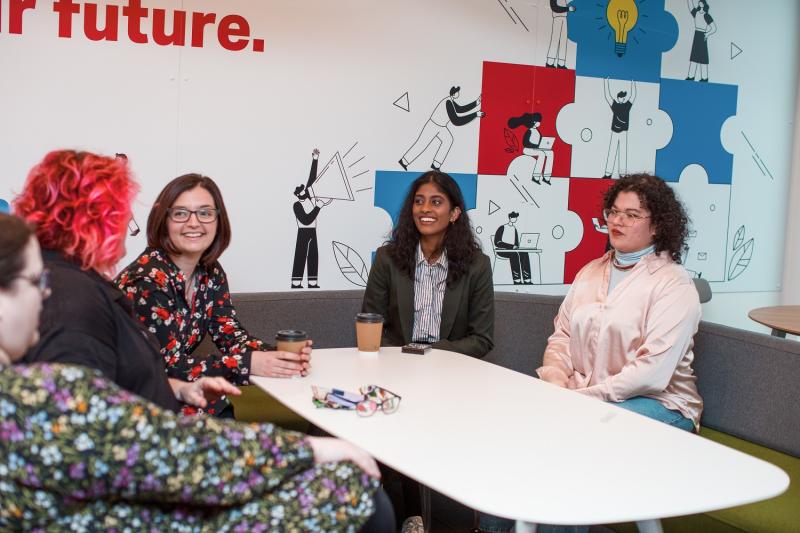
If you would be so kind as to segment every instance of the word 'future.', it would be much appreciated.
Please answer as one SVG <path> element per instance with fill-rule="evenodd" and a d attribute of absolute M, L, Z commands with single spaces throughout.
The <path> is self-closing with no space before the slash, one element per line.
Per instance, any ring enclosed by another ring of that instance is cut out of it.
<path fill-rule="evenodd" d="M 216 26 L 217 40 L 222 47 L 231 51 L 243 51 L 251 44 L 254 52 L 264 52 L 264 39 L 251 39 L 249 22 L 243 17 L 235 14 L 223 16 L 217 22 L 217 14 L 176 10 L 171 11 L 172 19 L 168 25 L 168 10 L 142 7 L 142 0 L 128 0 L 124 6 L 110 4 L 82 3 L 71 0 L 54 0 L 52 8 L 58 15 L 59 24 L 58 35 L 63 38 L 72 38 L 74 15 L 82 15 L 84 36 L 93 41 L 117 41 L 119 36 L 120 17 L 127 19 L 127 37 L 131 42 L 142 44 L 153 42 L 162 46 L 185 46 L 187 39 L 187 21 L 191 20 L 190 43 L 191 47 L 204 47 L 205 26 Z M 36 9 L 37 0 L 9 0 L 8 20 L 8 33 L 23 34 L 23 15 L 26 10 Z M 142 26 L 151 17 L 151 35 L 144 33 Z M 106 11 L 101 28 L 99 11 L 102 7 Z"/>

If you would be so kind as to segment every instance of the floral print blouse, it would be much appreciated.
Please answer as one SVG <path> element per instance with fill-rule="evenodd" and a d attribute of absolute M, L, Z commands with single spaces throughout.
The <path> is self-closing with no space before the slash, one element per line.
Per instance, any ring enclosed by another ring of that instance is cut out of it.
<path fill-rule="evenodd" d="M 242 385 L 248 384 L 251 362 L 251 352 L 275 349 L 262 341 L 249 335 L 239 322 L 230 298 L 226 274 L 218 262 L 207 268 L 198 265 L 195 274 L 195 291 L 191 302 L 187 301 L 185 294 L 187 279 L 162 249 L 148 248 L 120 273 L 115 282 L 132 303 L 135 315 L 158 339 L 169 376 L 186 381 L 193 381 L 203 376 L 220 376 L 235 384 Z M 221 353 L 199 355 L 194 353 L 206 335 L 210 334 Z M 228 405 L 225 399 L 207 405 L 206 412 L 217 415 Z M 185 414 L 194 414 L 198 409 L 186 405 L 183 409 Z"/>
<path fill-rule="evenodd" d="M 38 531 L 278 531 L 356 531 L 374 511 L 373 495 L 378 483 L 351 463 L 316 464 L 304 435 L 269 425 L 244 424 L 210 417 L 180 417 L 121 389 L 98 372 L 83 367 L 44 364 L 27 366 L 0 367 L 0 530 Z"/>

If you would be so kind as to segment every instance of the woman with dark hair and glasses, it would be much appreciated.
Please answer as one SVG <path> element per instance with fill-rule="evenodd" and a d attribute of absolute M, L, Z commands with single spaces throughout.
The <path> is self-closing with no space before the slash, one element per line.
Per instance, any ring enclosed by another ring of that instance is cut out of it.
<path fill-rule="evenodd" d="M 549 339 L 542 367 L 536 370 L 542 379 L 689 431 L 698 429 L 703 403 L 696 387 L 692 366 L 693 356 L 693 337 L 697 330 L 701 314 L 698 294 L 690 276 L 680 263 L 688 231 L 688 218 L 673 189 L 658 177 L 646 174 L 633 174 L 620 179 L 604 194 L 604 211 L 612 249 L 603 256 L 587 264 L 577 275 L 555 319 L 555 332 Z"/>
<path fill-rule="evenodd" d="M 193 381 L 205 376 L 218 376 L 238 385 L 248 385 L 250 375 L 284 377 L 306 374 L 310 368 L 311 340 L 300 354 L 280 351 L 247 333 L 238 320 L 230 298 L 227 277 L 218 259 L 231 241 L 231 227 L 220 190 L 212 179 L 198 174 L 187 174 L 172 180 L 160 193 L 148 217 L 147 228 L 148 247 L 117 276 L 116 282 L 132 304 L 138 318 L 158 339 L 169 377 Z M 208 333 L 221 353 L 201 356 L 194 352 Z M 221 398 L 205 408 L 206 413 L 226 416 L 230 413 L 226 399 Z M 186 406 L 184 412 L 197 412 L 193 406 Z"/>
<path fill-rule="evenodd" d="M 370 272 L 362 306 L 362 311 L 381 314 L 384 318 L 382 346 L 400 346 L 412 342 L 431 344 L 437 348 L 479 357 L 486 355 L 493 347 L 494 301 L 492 272 L 489 258 L 482 253 L 473 233 L 460 188 L 452 177 L 439 171 L 427 171 L 411 184 L 389 242 L 378 249 Z M 422 508 L 418 482 L 385 468 L 387 490 L 396 508 L 399 521 L 409 516 L 402 527 L 404 531 L 419 531 L 422 526 L 419 518 Z"/>
<path fill-rule="evenodd" d="M 130 305 L 121 292 L 109 281 L 117 263 L 124 254 L 126 228 L 132 216 L 130 206 L 138 188 L 130 173 L 127 159 L 106 157 L 86 152 L 62 150 L 49 153 L 29 174 L 24 189 L 14 201 L 15 212 L 33 225 L 42 247 L 45 265 L 50 271 L 54 295 L 46 301 L 42 316 L 41 340 L 25 354 L 25 362 L 53 362 L 84 365 L 101 371 L 120 386 L 165 408 L 177 411 L 182 403 L 193 408 L 202 408 L 226 394 L 239 394 L 238 390 L 224 379 L 210 377 L 192 382 L 167 378 L 156 340 L 131 316 Z"/>
<path fill-rule="evenodd" d="M 86 530 L 211 532 L 222 531 L 350 531 L 377 532 L 393 531 L 393 513 L 385 495 L 377 489 L 379 472 L 374 460 L 365 452 L 339 439 L 309 437 L 270 425 L 243 424 L 206 417 L 180 417 L 116 386 L 97 371 L 81 366 L 54 364 L 18 365 L 24 353 L 38 341 L 38 325 L 43 299 L 47 298 L 46 272 L 33 230 L 17 217 L 0 214 L 0 410 L 3 419 L 0 434 L 0 531 L 81 531 Z"/>
<path fill-rule="evenodd" d="M 680 263 L 688 231 L 688 217 L 671 187 L 658 177 L 647 174 L 634 174 L 620 178 L 607 191 L 603 199 L 603 214 L 607 223 L 611 249 L 582 268 L 575 278 L 554 321 L 555 330 L 548 341 L 542 366 L 536 370 L 540 378 L 551 383 L 643 415 L 690 432 L 698 428 L 703 402 L 697 390 L 691 364 L 693 360 L 693 337 L 697 330 L 701 313 L 698 293 L 690 276 Z M 548 533 L 586 533 L 590 526 L 566 526 L 540 525 L 536 530 Z M 510 531 L 514 522 L 508 519 L 495 519 L 495 531 Z"/>

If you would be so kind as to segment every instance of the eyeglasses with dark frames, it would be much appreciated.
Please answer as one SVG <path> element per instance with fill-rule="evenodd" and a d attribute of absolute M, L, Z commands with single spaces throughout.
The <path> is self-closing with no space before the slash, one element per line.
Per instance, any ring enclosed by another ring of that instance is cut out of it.
<path fill-rule="evenodd" d="M 219 210 L 214 208 L 202 208 L 195 210 L 191 210 L 184 208 L 171 208 L 167 210 L 168 217 L 173 221 L 179 223 L 187 222 L 191 217 L 194 214 L 200 223 L 211 223 L 217 220 L 219 214 Z"/>
<path fill-rule="evenodd" d="M 50 283 L 49 284 L 50 273 L 48 269 L 43 269 L 39 274 L 35 275 L 28 276 L 22 275 L 15 276 L 14 280 L 15 279 L 22 279 L 28 282 L 35 287 L 41 291 L 39 292 L 45 293 L 49 289 Z"/>

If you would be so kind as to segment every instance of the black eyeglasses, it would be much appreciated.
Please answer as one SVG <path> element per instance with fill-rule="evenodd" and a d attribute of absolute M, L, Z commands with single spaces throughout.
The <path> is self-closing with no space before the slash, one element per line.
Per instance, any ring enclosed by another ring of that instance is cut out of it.
<path fill-rule="evenodd" d="M 214 208 L 201 208 L 197 210 L 191 210 L 184 208 L 170 208 L 167 212 L 170 219 L 175 222 L 180 223 L 186 222 L 190 219 L 192 214 L 194 214 L 200 223 L 211 223 L 218 219 L 219 210 Z"/>
<path fill-rule="evenodd" d="M 15 279 L 22 279 L 27 281 L 44 293 L 49 289 L 49 277 L 50 273 L 48 269 L 44 269 L 37 275 L 28 276 L 20 275 L 15 277 Z"/>

